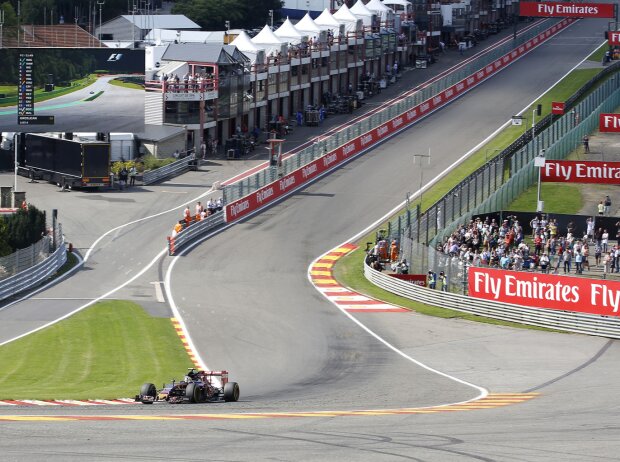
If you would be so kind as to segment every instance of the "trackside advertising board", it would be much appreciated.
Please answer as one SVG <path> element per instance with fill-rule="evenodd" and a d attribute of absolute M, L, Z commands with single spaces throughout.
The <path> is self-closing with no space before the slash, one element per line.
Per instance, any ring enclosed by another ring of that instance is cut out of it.
<path fill-rule="evenodd" d="M 601 113 L 599 116 L 599 130 L 602 132 L 620 132 L 620 114 L 610 113 Z"/>
<path fill-rule="evenodd" d="M 469 296 L 494 301 L 536 308 L 542 308 L 556 310 L 562 310 L 608 316 L 619 316 L 620 302 L 620 282 L 537 273 L 521 272 L 486 268 L 470 267 L 468 276 L 469 290 Z"/>
<path fill-rule="evenodd" d="M 557 2 L 520 2 L 520 16 L 547 17 L 595 18 L 615 18 L 614 3 L 579 3 Z"/>
<path fill-rule="evenodd" d="M 620 32 L 615 32 L 609 31 L 607 36 L 608 38 L 608 44 L 611 45 L 620 45 Z"/>
<path fill-rule="evenodd" d="M 542 168 L 541 175 L 541 181 L 548 182 L 582 183 L 601 184 L 620 184 L 620 162 L 584 161 L 548 160 Z"/>
<path fill-rule="evenodd" d="M 265 186 L 253 193 L 230 203 L 226 205 L 226 221 L 231 222 L 237 220 L 286 194 L 298 188 L 349 159 L 372 147 L 386 138 L 402 130 L 465 93 L 540 44 L 564 28 L 574 20 L 566 19 L 554 25 L 508 53 L 476 72 L 415 107 L 356 138 L 282 178 Z"/>

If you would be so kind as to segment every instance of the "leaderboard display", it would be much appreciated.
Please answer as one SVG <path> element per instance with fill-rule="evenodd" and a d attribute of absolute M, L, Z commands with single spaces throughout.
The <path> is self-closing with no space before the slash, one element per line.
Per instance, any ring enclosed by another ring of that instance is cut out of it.
<path fill-rule="evenodd" d="M 45 132 L 50 130 L 62 132 L 144 132 L 145 104 L 145 53 L 143 49 L 77 48 L 22 48 L 0 48 L 0 132 Z"/>
<path fill-rule="evenodd" d="M 33 53 L 19 53 L 19 71 L 18 94 L 18 114 L 17 116 L 19 125 L 54 125 L 54 116 L 43 116 L 35 115 L 34 110 L 34 84 L 33 73 L 34 57 Z"/>

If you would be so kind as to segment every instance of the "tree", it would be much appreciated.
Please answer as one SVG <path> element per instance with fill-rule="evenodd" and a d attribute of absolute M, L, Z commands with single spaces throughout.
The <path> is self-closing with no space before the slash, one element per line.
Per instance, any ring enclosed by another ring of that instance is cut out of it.
<path fill-rule="evenodd" d="M 254 0 L 250 2 L 246 0 L 182 0 L 176 3 L 172 11 L 175 14 L 184 14 L 202 27 L 207 30 L 224 30 L 225 26 L 225 21 L 230 21 L 231 28 L 244 28 L 249 29 L 263 26 L 269 21 L 269 9 L 275 12 L 281 8 L 283 3 L 281 0 Z"/>
<path fill-rule="evenodd" d="M 12 5 L 8 2 L 3 2 L 5 3 L 0 4 L 0 10 L 4 12 L 4 26 L 10 27 L 17 25 L 17 16 L 15 10 Z"/>
<path fill-rule="evenodd" d="M 7 231 L 7 236 L 6 241 L 11 249 L 15 250 L 25 248 L 40 240 L 45 231 L 45 212 L 42 212 L 32 205 L 28 205 L 28 209 L 19 209 L 16 213 L 5 218 L 5 224 Z"/>

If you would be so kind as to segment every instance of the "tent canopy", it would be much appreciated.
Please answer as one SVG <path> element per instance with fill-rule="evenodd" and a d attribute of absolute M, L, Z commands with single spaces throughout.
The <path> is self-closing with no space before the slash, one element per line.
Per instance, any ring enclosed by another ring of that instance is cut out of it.
<path fill-rule="evenodd" d="M 282 46 L 285 42 L 276 36 L 267 24 L 255 37 L 254 36 L 251 40 L 254 44 L 261 48 L 265 49 L 266 54 L 276 54 L 282 51 Z"/>
<path fill-rule="evenodd" d="M 343 3 L 339 10 L 333 14 L 333 18 L 337 20 L 340 23 L 345 25 L 345 30 L 348 32 L 357 32 L 357 22 L 358 18 L 351 12 L 345 3 Z"/>
<path fill-rule="evenodd" d="M 392 9 L 386 6 L 379 0 L 371 0 L 366 4 L 366 8 L 372 12 L 380 16 L 381 20 L 384 21 L 388 19 L 389 15 L 393 13 Z"/>
<path fill-rule="evenodd" d="M 321 30 L 308 13 L 294 26 L 297 30 L 303 33 L 307 33 L 310 36 L 317 36 L 320 34 Z"/>
<path fill-rule="evenodd" d="M 363 4 L 362 0 L 358 0 L 349 10 L 356 18 L 362 19 L 364 26 L 372 26 L 372 19 L 373 13 Z"/>
<path fill-rule="evenodd" d="M 304 34 L 297 29 L 291 22 L 288 17 L 284 22 L 274 33 L 280 40 L 287 41 L 292 45 L 296 45 L 302 42 L 307 40 L 307 34 Z"/>
<path fill-rule="evenodd" d="M 313 22 L 322 30 L 332 30 L 335 36 L 340 29 L 340 24 L 332 15 L 330 11 L 326 8 Z"/>
<path fill-rule="evenodd" d="M 245 31 L 241 31 L 239 34 L 230 44 L 236 46 L 239 50 L 243 52 L 248 52 L 255 53 L 262 48 L 253 43 L 252 41 Z"/>

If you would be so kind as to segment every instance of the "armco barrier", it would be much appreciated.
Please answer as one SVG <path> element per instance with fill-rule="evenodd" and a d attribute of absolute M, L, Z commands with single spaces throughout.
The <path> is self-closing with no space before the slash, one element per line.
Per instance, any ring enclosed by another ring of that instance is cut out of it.
<path fill-rule="evenodd" d="M 32 267 L 15 275 L 0 281 L 0 300 L 4 300 L 18 293 L 36 286 L 57 272 L 65 263 L 67 258 L 65 244 L 63 241 L 58 247 L 55 252 L 43 261 Z"/>
<path fill-rule="evenodd" d="M 166 178 L 178 175 L 188 170 L 191 162 L 196 160 L 189 156 L 154 170 L 144 172 L 143 177 L 143 185 L 149 185 L 158 182 Z"/>
<path fill-rule="evenodd" d="M 225 223 L 225 219 L 223 211 L 221 211 L 213 214 L 198 222 L 194 222 L 188 227 L 184 229 L 174 237 L 168 237 L 169 255 L 175 255 L 179 249 L 211 230 Z"/>
<path fill-rule="evenodd" d="M 517 59 L 538 46 L 550 37 L 574 21 L 570 19 L 564 19 L 481 69 L 414 107 L 342 145 L 276 181 L 272 182 L 250 194 L 226 205 L 226 220 L 230 222 L 238 219 L 272 202 L 285 194 L 301 187 L 326 172 L 372 148 L 381 142 L 407 128 L 438 109 L 448 104 L 483 82 L 488 78 L 506 67 Z"/>
<path fill-rule="evenodd" d="M 524 324 L 577 333 L 613 338 L 620 338 L 620 318 L 615 316 L 606 317 L 569 311 L 560 311 L 526 307 L 493 301 L 488 301 L 463 295 L 420 287 L 407 281 L 400 280 L 375 270 L 364 264 L 364 273 L 367 280 L 376 285 L 390 292 L 415 301 L 423 303 L 481 316 Z"/>

